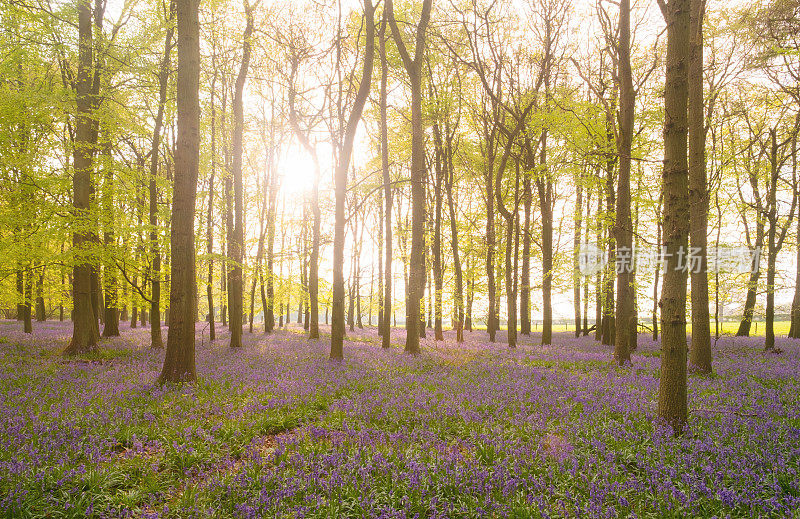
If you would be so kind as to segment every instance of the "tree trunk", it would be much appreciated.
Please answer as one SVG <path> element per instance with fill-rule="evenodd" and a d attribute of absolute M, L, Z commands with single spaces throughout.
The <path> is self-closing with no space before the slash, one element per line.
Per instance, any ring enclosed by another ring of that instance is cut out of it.
<path fill-rule="evenodd" d="M 543 134 L 540 153 L 540 162 L 545 179 L 538 179 L 537 184 L 539 195 L 542 220 L 542 294 L 543 298 L 542 315 L 542 331 L 541 344 L 548 345 L 552 343 L 552 302 L 553 248 L 553 184 L 549 177 L 546 154 L 547 150 L 547 130 Z"/>
<path fill-rule="evenodd" d="M 270 169 L 271 173 L 269 187 L 269 201 L 267 211 L 267 263 L 266 296 L 266 306 L 264 309 L 264 325 L 266 333 L 270 333 L 274 330 L 275 320 L 274 312 L 275 306 L 274 269 L 274 251 L 276 224 L 277 200 L 278 187 L 279 187 L 277 172 L 270 161 Z M 271 151 L 274 144 L 275 119 L 274 108 L 273 103 L 273 111 L 270 130 L 270 141 Z M 282 324 L 282 311 L 281 313 L 281 326 Z"/>
<path fill-rule="evenodd" d="M 446 149 L 447 167 L 445 184 L 449 211 L 452 251 L 455 276 L 454 303 L 456 338 L 457 343 L 464 343 L 464 338 L 463 332 L 464 326 L 464 318 L 463 275 L 460 256 L 457 227 L 456 208 L 453 191 L 455 180 L 455 169 L 453 161 L 452 139 L 449 135 Z"/>
<path fill-rule="evenodd" d="M 313 220 L 312 249 L 310 258 L 309 273 L 309 302 L 308 306 L 309 314 L 309 338 L 314 339 L 319 338 L 319 303 L 318 299 L 319 287 L 319 255 L 321 235 L 321 216 L 319 198 L 319 188 L 320 174 L 318 166 L 315 170 L 315 178 L 312 190 L 312 206 Z"/>
<path fill-rule="evenodd" d="M 472 312 L 474 297 L 474 280 L 469 279 L 467 283 L 466 309 L 465 324 L 466 331 L 472 332 Z M 468 268 L 468 272 L 472 271 Z M 469 274 L 471 279 L 472 274 Z"/>
<path fill-rule="evenodd" d="M 19 264 L 16 273 L 17 304 L 16 307 L 16 320 L 20 321 L 24 320 L 25 305 L 24 298 L 25 300 L 24 291 L 24 270 L 22 264 Z"/>
<path fill-rule="evenodd" d="M 442 312 L 443 280 L 444 276 L 442 254 L 442 217 L 444 170 L 443 162 L 445 161 L 442 138 L 438 120 L 433 123 L 433 130 L 435 146 L 435 157 L 434 166 L 435 172 L 434 183 L 433 238 L 433 264 L 434 286 L 434 337 L 436 341 L 443 341 Z"/>
<path fill-rule="evenodd" d="M 796 275 L 795 288 L 790 317 L 790 328 L 788 337 L 793 338 L 800 338 L 800 246 L 797 246 L 796 257 Z M 800 216 L 798 217 L 797 236 L 797 242 L 800 243 Z"/>
<path fill-rule="evenodd" d="M 581 285 L 583 281 L 579 266 L 580 262 L 579 253 L 581 245 L 582 231 L 582 220 L 583 188 L 584 174 L 582 171 L 578 176 L 576 184 L 576 197 L 574 215 L 573 262 L 573 299 L 575 322 L 575 337 L 579 337 L 581 333 Z M 526 221 L 528 217 L 526 211 Z"/>
<path fill-rule="evenodd" d="M 172 209 L 170 279 L 170 309 L 167 345 L 163 369 L 159 377 L 159 383 L 170 382 L 194 381 L 196 377 L 195 362 L 195 253 L 194 224 L 200 141 L 200 116 L 199 93 L 200 54 L 199 19 L 198 12 L 199 0 L 176 0 L 178 43 L 177 89 L 177 121 L 178 131 L 175 155 L 175 171 Z"/>
<path fill-rule="evenodd" d="M 691 0 L 688 82 L 689 189 L 690 205 L 690 243 L 692 248 L 691 291 L 691 316 L 692 322 L 691 345 L 689 363 L 690 368 L 700 373 L 709 374 L 712 370 L 712 356 L 710 338 L 710 321 L 708 291 L 707 254 L 707 226 L 709 202 L 706 175 L 705 149 L 706 139 L 703 87 L 703 23 L 706 0 Z"/>
<path fill-rule="evenodd" d="M 366 31 L 366 38 L 362 77 L 345 130 L 341 152 L 334 176 L 335 202 L 335 210 L 333 254 L 333 290 L 330 359 L 341 360 L 343 356 L 344 322 L 344 278 L 343 273 L 345 230 L 345 200 L 347 188 L 347 177 L 356 131 L 370 87 L 374 56 L 374 10 L 371 0 L 364 0 L 364 8 Z"/>
<path fill-rule="evenodd" d="M 751 252 L 755 255 L 755 262 L 749 276 L 746 297 L 743 312 L 743 316 L 737 331 L 736 336 L 743 337 L 749 337 L 751 325 L 753 320 L 757 293 L 758 283 L 760 276 L 760 252 L 763 247 L 764 237 L 764 223 L 763 219 L 759 214 L 756 224 L 756 237 L 755 244 Z"/>
<path fill-rule="evenodd" d="M 384 33 L 387 20 L 387 13 L 385 9 L 381 28 L 380 49 L 381 68 L 380 103 L 381 161 L 385 206 L 385 226 L 384 237 L 385 241 L 384 280 L 382 336 L 382 348 L 386 349 L 390 348 L 391 335 L 390 316 L 392 312 L 392 263 L 393 259 L 392 240 L 392 213 L 393 197 L 389 167 L 388 133 L 387 120 L 387 98 L 388 64 L 386 54 Z"/>
<path fill-rule="evenodd" d="M 604 294 L 604 285 L 602 280 L 604 269 L 598 269 L 595 278 L 595 333 L 594 337 L 595 341 L 602 341 L 603 308 Z M 598 188 L 596 219 L 596 234 L 598 247 L 603 247 L 604 241 L 604 226 L 601 218 L 603 214 L 602 203 L 603 198 L 602 193 L 602 188 Z M 600 172 L 598 167 L 598 178 Z"/>
<path fill-rule="evenodd" d="M 424 245 L 425 203 L 425 152 L 421 89 L 422 83 L 422 60 L 424 56 L 425 34 L 430 17 L 432 0 L 423 0 L 422 12 L 416 29 L 415 52 L 413 59 L 409 54 L 404 44 L 402 35 L 394 17 L 392 0 L 387 0 L 386 9 L 394 40 L 401 55 L 404 67 L 409 77 L 411 93 L 411 127 L 412 131 L 411 162 L 412 221 L 412 239 L 410 261 L 409 286 L 406 303 L 406 327 L 407 331 L 405 352 L 417 355 L 420 351 L 419 341 L 420 333 L 420 311 L 425 281 Z"/>
<path fill-rule="evenodd" d="M 23 332 L 31 335 L 32 331 L 32 270 L 29 266 L 28 273 L 25 277 L 25 285 L 24 290 L 25 299 L 23 311 Z"/>
<path fill-rule="evenodd" d="M 767 283 L 765 317 L 765 351 L 775 351 L 774 317 L 775 311 L 775 296 L 776 258 L 778 250 L 776 242 L 776 223 L 773 219 L 770 223 L 768 231 L 768 244 L 767 273 L 766 279 Z M 777 219 L 777 214 L 772 216 Z"/>
<path fill-rule="evenodd" d="M 619 67 L 620 97 L 618 154 L 619 168 L 616 203 L 615 232 L 619 264 L 617 268 L 617 292 L 614 347 L 614 361 L 621 366 L 631 363 L 630 353 L 632 349 L 630 330 L 633 318 L 633 295 L 634 269 L 630 182 L 631 170 L 631 152 L 634 127 L 635 94 L 633 86 L 630 58 L 630 0 L 621 0 L 619 22 L 620 41 L 619 50 Z"/>
<path fill-rule="evenodd" d="M 212 343 L 216 340 L 215 313 L 213 293 L 213 270 L 214 266 L 213 253 L 213 247 L 214 229 L 213 220 L 214 190 L 215 186 L 217 146 L 216 145 L 216 108 L 215 104 L 217 75 L 216 60 L 216 52 L 212 56 L 212 65 L 214 69 L 211 85 L 211 94 L 210 98 L 211 112 L 211 174 L 209 180 L 208 202 L 206 220 L 206 240 L 208 260 L 208 268 L 206 284 L 206 290 L 208 309 L 209 339 Z"/>
<path fill-rule="evenodd" d="M 653 341 L 657 341 L 659 333 L 659 325 L 658 327 L 659 317 L 658 310 L 660 305 L 659 304 L 658 291 L 661 261 L 662 241 L 662 214 L 663 194 L 660 194 L 656 212 L 656 224 L 657 228 L 656 249 L 659 255 L 657 263 L 656 261 L 653 286 L 652 335 Z"/>
<path fill-rule="evenodd" d="M 35 315 L 37 322 L 44 322 L 46 319 L 46 311 L 43 293 L 43 289 L 45 273 L 45 269 L 43 265 L 39 265 L 39 273 L 37 277 L 35 305 Z"/>
<path fill-rule="evenodd" d="M 615 315 L 614 282 L 616 258 L 616 245 L 614 237 L 615 205 L 614 173 L 616 154 L 609 152 L 606 163 L 606 180 L 605 184 L 606 204 L 605 218 L 606 232 L 606 247 L 608 262 L 603 274 L 603 311 L 601 337 L 602 345 L 612 345 L 615 337 Z M 612 143 L 613 137 L 612 122 L 607 121 L 608 140 Z M 606 115 L 609 119 L 615 116 L 611 114 Z"/>
<path fill-rule="evenodd" d="M 687 145 L 688 60 L 689 56 L 690 0 L 661 0 L 662 11 L 667 23 L 667 45 L 665 87 L 664 164 L 662 189 L 664 198 L 664 247 L 667 255 L 661 298 L 661 318 L 662 328 L 660 381 L 659 385 L 658 416 L 673 428 L 675 434 L 682 434 L 687 417 L 687 362 L 686 309 L 687 271 L 679 264 L 688 247 L 689 222 L 686 216 L 689 211 Z"/>
<path fill-rule="evenodd" d="M 494 171 L 494 155 L 491 142 L 487 142 L 486 180 L 486 268 L 488 297 L 487 330 L 489 338 L 489 342 L 495 342 L 498 317 L 495 311 L 496 303 L 495 299 L 496 295 L 496 283 L 494 275 L 495 222 L 494 213 L 494 189 L 493 185 Z"/>
<path fill-rule="evenodd" d="M 152 137 L 149 185 L 149 210 L 151 261 L 150 273 L 151 281 L 150 321 L 151 325 L 151 349 L 163 349 L 163 344 L 161 332 L 161 314 L 160 310 L 161 290 L 161 259 L 158 241 L 158 200 L 157 181 L 161 133 L 167 94 L 168 81 L 170 72 L 170 57 L 172 46 L 173 26 L 169 23 L 165 39 L 164 52 L 158 73 L 159 87 L 159 102 Z M 170 12 L 170 22 L 172 18 L 172 12 Z"/>
<path fill-rule="evenodd" d="M 109 254 L 114 254 L 112 247 L 115 243 L 113 198 L 114 200 L 114 182 L 111 155 L 110 142 L 104 146 L 105 178 L 103 187 L 104 231 L 104 246 Z M 104 325 L 102 337 L 120 336 L 118 316 L 116 267 L 111 262 L 106 262 L 103 273 L 105 294 L 104 301 Z"/>
<path fill-rule="evenodd" d="M 81 0 L 78 4 L 78 26 L 79 32 L 78 55 L 78 70 L 76 80 L 76 109 L 75 144 L 73 152 L 73 216 L 77 220 L 73 234 L 73 248 L 77 250 L 79 256 L 90 244 L 90 226 L 93 219 L 90 213 L 90 205 L 92 154 L 91 145 L 92 117 L 91 113 L 92 101 L 90 94 L 93 45 L 92 11 L 88 0 Z M 98 339 L 97 324 L 91 298 L 91 265 L 85 261 L 74 266 L 73 271 L 73 302 L 74 318 L 73 335 L 64 353 L 70 355 L 96 352 Z"/>
<path fill-rule="evenodd" d="M 251 45 L 250 38 L 253 31 L 253 15 L 248 0 L 244 0 L 247 22 L 243 37 L 242 59 L 236 81 L 232 104 L 234 121 L 232 170 L 234 197 L 234 220 L 233 233 L 229 240 L 233 265 L 231 269 L 229 302 L 230 310 L 230 348 L 242 347 L 243 291 L 244 229 L 244 194 L 242 174 L 243 136 L 244 124 L 243 101 L 244 88 L 249 66 Z"/>

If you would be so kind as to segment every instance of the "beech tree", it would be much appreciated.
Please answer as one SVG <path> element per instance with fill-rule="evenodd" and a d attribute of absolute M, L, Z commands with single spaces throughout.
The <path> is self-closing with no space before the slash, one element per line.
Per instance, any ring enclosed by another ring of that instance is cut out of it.
<path fill-rule="evenodd" d="M 411 93 L 411 126 L 412 130 L 411 167 L 412 216 L 410 266 L 409 280 L 406 298 L 406 328 L 407 332 L 405 349 L 407 353 L 416 354 L 420 353 L 419 338 L 424 329 L 420 330 L 421 314 L 420 310 L 425 282 L 425 271 L 423 254 L 424 242 L 425 204 L 425 156 L 422 114 L 422 65 L 424 56 L 426 31 L 430 18 L 432 0 L 423 0 L 422 10 L 415 34 L 413 58 L 409 53 L 395 18 L 392 0 L 386 0 L 385 6 L 394 41 L 400 54 L 404 68 L 408 76 Z M 334 264 L 338 263 L 334 257 Z"/>
<path fill-rule="evenodd" d="M 682 433 L 687 417 L 687 353 L 686 320 L 687 272 L 680 263 L 682 256 L 688 252 L 689 225 L 686 216 L 689 210 L 687 137 L 688 125 L 688 79 L 690 16 L 690 0 L 657 0 L 667 25 L 667 43 L 665 84 L 664 163 L 662 186 L 664 205 L 664 242 L 665 264 L 661 297 L 661 371 L 659 385 L 658 416 L 673 428 L 676 434 Z"/>
<path fill-rule="evenodd" d="M 170 240 L 172 256 L 170 262 L 170 312 L 166 354 L 159 382 L 190 382 L 196 378 L 195 359 L 195 323 L 196 309 L 194 220 L 198 171 L 199 167 L 200 130 L 199 80 L 200 68 L 199 0 L 176 0 L 178 62 L 177 77 L 177 140 Z"/>

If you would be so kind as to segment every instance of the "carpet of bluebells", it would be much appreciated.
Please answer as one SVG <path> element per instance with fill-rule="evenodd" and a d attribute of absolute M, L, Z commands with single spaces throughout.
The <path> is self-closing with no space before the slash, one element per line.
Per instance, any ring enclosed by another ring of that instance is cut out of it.
<path fill-rule="evenodd" d="M 687 433 L 679 438 L 654 420 L 660 364 L 658 346 L 642 334 L 631 368 L 613 367 L 608 349 L 589 338 L 556 333 L 553 346 L 541 347 L 535 334 L 511 351 L 501 342 L 490 344 L 484 331 L 467 333 L 467 343 L 457 345 L 451 332 L 438 344 L 429 335 L 418 358 L 402 354 L 403 330 L 393 331 L 393 348 L 384 352 L 374 329 L 349 333 L 343 363 L 329 362 L 327 340 L 307 341 L 300 328 L 283 329 L 271 335 L 245 333 L 245 347 L 231 351 L 224 333 L 212 344 L 202 323 L 198 325 L 197 363 L 199 381 L 193 385 L 156 387 L 164 352 L 149 350 L 149 329 L 122 327 L 122 337 L 103 341 L 100 355 L 68 359 L 60 356 L 72 330 L 68 323 L 36 323 L 33 336 L 21 334 L 19 322 L 0 321 L 0 517 L 691 517 L 800 517 L 800 343 L 780 338 L 781 355 L 761 352 L 762 338 L 722 337 L 714 347 L 714 377 L 690 376 L 690 415 Z"/>

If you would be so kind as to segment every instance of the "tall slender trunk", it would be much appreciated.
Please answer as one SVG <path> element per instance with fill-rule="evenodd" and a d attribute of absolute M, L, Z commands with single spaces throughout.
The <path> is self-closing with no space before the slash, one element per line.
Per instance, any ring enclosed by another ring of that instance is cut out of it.
<path fill-rule="evenodd" d="M 229 240 L 233 265 L 231 270 L 229 303 L 230 307 L 230 348 L 237 348 L 242 346 L 243 292 L 244 232 L 244 192 L 242 174 L 243 138 L 244 122 L 243 100 L 244 90 L 249 64 L 251 47 L 250 38 L 254 28 L 252 8 L 247 0 L 243 0 L 247 22 L 243 37 L 242 59 L 236 81 L 232 104 L 234 121 L 232 170 L 234 197 L 234 220 L 233 233 Z"/>
<path fill-rule="evenodd" d="M 456 206 L 454 198 L 453 189 L 455 181 L 455 169 L 453 160 L 452 137 L 448 136 L 446 148 L 447 168 L 445 172 L 446 176 L 445 184 L 449 213 L 452 249 L 455 280 L 454 294 L 456 341 L 460 343 L 464 342 L 463 327 L 464 329 L 464 308 L 463 285 L 463 275 L 459 247 L 456 212 Z"/>
<path fill-rule="evenodd" d="M 209 339 L 213 344 L 216 339 L 215 313 L 213 291 L 213 278 L 214 262 L 213 258 L 214 220 L 213 206 L 214 204 L 216 167 L 217 163 L 216 128 L 216 108 L 215 104 L 217 75 L 215 46 L 213 55 L 212 53 L 212 65 L 214 70 L 211 83 L 211 96 L 210 100 L 211 116 L 211 172 L 209 180 L 208 201 L 206 220 L 206 241 L 208 261 L 208 268 L 206 284 L 206 290 L 208 309 Z"/>
<path fill-rule="evenodd" d="M 652 322 L 652 335 L 653 341 L 658 340 L 659 330 L 659 315 L 658 311 L 659 307 L 658 289 L 661 263 L 662 239 L 662 215 L 663 193 L 659 197 L 656 213 L 656 225 L 657 229 L 656 248 L 659 255 L 659 261 L 656 262 L 655 269 L 653 287 L 653 299 Z"/>
<path fill-rule="evenodd" d="M 636 326 L 633 322 L 633 298 L 634 268 L 630 186 L 631 182 L 631 154 L 634 125 L 635 93 L 633 86 L 630 56 L 630 0 L 621 0 L 620 5 L 619 28 L 620 35 L 619 54 L 620 107 L 619 114 L 618 151 L 619 171 L 616 202 L 615 233 L 618 253 L 617 280 L 616 321 L 614 343 L 614 361 L 620 365 L 625 365 L 631 362 L 630 354 L 632 349 L 630 329 Z"/>
<path fill-rule="evenodd" d="M 579 264 L 579 252 L 581 244 L 582 232 L 583 187 L 584 175 L 583 170 L 577 175 L 576 190 L 576 196 L 574 214 L 573 263 L 573 299 L 575 323 L 575 336 L 579 337 L 581 333 L 581 285 L 583 280 L 581 274 Z"/>
<path fill-rule="evenodd" d="M 388 20 L 392 30 L 393 37 L 402 59 L 404 67 L 409 78 L 411 94 L 411 127 L 412 131 L 411 160 L 412 236 L 409 281 L 406 304 L 406 326 L 407 330 L 405 352 L 412 354 L 420 353 L 419 338 L 424 329 L 419 329 L 421 304 L 425 285 L 424 236 L 426 191 L 425 184 L 425 155 L 424 132 L 422 116 L 422 61 L 424 57 L 425 35 L 431 12 L 432 0 L 423 0 L 422 12 L 416 29 L 415 48 L 413 59 L 408 53 L 400 30 L 394 17 L 392 0 L 387 0 Z"/>
<path fill-rule="evenodd" d="M 312 238 L 312 249 L 310 258 L 309 273 L 309 323 L 309 338 L 314 339 L 319 337 L 319 304 L 318 300 L 319 288 L 319 255 L 321 235 L 321 217 L 319 197 L 319 190 L 320 174 L 318 166 L 315 170 L 315 178 L 311 196 L 312 200 L 313 225 Z"/>
<path fill-rule="evenodd" d="M 790 328 L 788 337 L 793 338 L 800 338 L 800 246 L 798 246 L 796 253 L 796 277 L 794 295 L 791 307 L 790 322 Z M 799 244 L 800 242 L 800 215 L 798 221 L 796 239 Z"/>
<path fill-rule="evenodd" d="M 264 244 L 266 236 L 266 217 L 268 202 L 268 197 L 266 193 L 269 171 L 269 161 L 267 158 L 265 166 L 265 177 L 259 188 L 257 195 L 261 203 L 261 209 L 259 212 L 259 236 L 256 257 L 254 274 L 252 279 L 250 295 L 249 320 L 249 333 L 253 332 L 256 287 L 260 282 L 260 290 L 262 298 L 262 306 L 263 316 L 266 317 L 266 298 L 262 268 L 262 262 L 265 248 Z"/>
<path fill-rule="evenodd" d="M 595 276 L 595 332 L 594 339 L 597 341 L 602 341 L 603 307 L 604 293 L 603 274 L 605 270 L 599 269 Z M 603 189 L 598 187 L 598 192 L 596 214 L 596 234 L 598 246 L 603 248 L 604 240 L 604 225 L 602 221 L 603 210 L 602 205 L 603 197 L 602 195 Z M 600 172 L 598 167 L 598 179 Z"/>
<path fill-rule="evenodd" d="M 442 312 L 443 280 L 444 276 L 442 254 L 442 217 L 444 170 L 446 159 L 444 153 L 441 133 L 438 121 L 434 121 L 433 126 L 434 140 L 435 144 L 434 177 L 433 244 L 434 304 L 434 337 L 436 341 L 444 340 L 442 325 Z"/>
<path fill-rule="evenodd" d="M 113 202 L 114 198 L 114 185 L 113 170 L 111 162 L 111 154 L 110 143 L 104 143 L 104 157 L 105 177 L 103 187 L 104 230 L 103 243 L 109 253 L 113 255 L 113 250 L 109 250 L 115 245 L 115 236 L 114 227 L 115 223 Z M 117 297 L 117 287 L 116 268 L 111 261 L 105 263 L 103 273 L 105 294 L 104 301 L 104 325 L 102 337 L 120 336 Z"/>
<path fill-rule="evenodd" d="M 200 67 L 199 0 L 176 0 L 178 44 L 177 91 L 177 114 L 178 134 L 175 155 L 175 167 L 171 231 L 170 289 L 169 323 L 166 353 L 163 368 L 159 378 L 160 382 L 192 381 L 196 378 L 195 361 L 195 320 L 196 316 L 195 289 L 195 254 L 194 225 L 197 179 L 199 167 L 200 129 L 199 84 Z"/>
<path fill-rule="evenodd" d="M 158 198 L 157 181 L 160 143 L 170 70 L 170 57 L 172 46 L 173 27 L 170 23 L 165 37 L 164 52 L 158 73 L 159 87 L 159 102 L 152 137 L 149 183 L 149 204 L 150 244 L 151 263 L 150 267 L 151 287 L 150 317 L 151 325 L 151 348 L 158 349 L 164 348 L 161 333 L 161 314 L 160 310 L 161 290 L 160 272 L 161 268 L 161 259 L 158 241 Z M 172 8 L 170 14 L 170 22 L 172 17 Z"/>
<path fill-rule="evenodd" d="M 341 360 L 343 356 L 344 318 L 344 278 L 343 274 L 345 229 L 345 200 L 347 188 L 347 177 L 356 130 L 369 92 L 374 58 L 374 9 L 371 0 L 364 0 L 364 8 L 366 31 L 366 38 L 362 77 L 345 129 L 343 143 L 334 175 L 335 207 L 333 254 L 333 291 L 330 359 Z"/>
<path fill-rule="evenodd" d="M 89 0 L 80 0 L 77 7 L 78 13 L 78 69 L 76 79 L 76 109 L 75 144 L 73 152 L 73 216 L 76 221 L 73 234 L 73 248 L 80 252 L 90 246 L 90 235 L 88 231 L 92 220 L 90 213 L 91 172 L 92 166 L 91 133 L 92 122 L 91 115 L 92 100 L 90 96 L 93 40 L 92 15 Z M 73 271 L 73 335 L 65 351 L 69 355 L 93 352 L 97 351 L 98 336 L 96 319 L 91 300 L 91 265 L 87 262 L 75 264 Z"/>
<path fill-rule="evenodd" d="M 496 305 L 496 283 L 494 273 L 495 226 L 494 207 L 494 189 L 493 185 L 494 171 L 494 155 L 491 142 L 487 142 L 487 155 L 486 166 L 487 170 L 485 176 L 486 184 L 486 264 L 488 306 L 487 323 L 487 330 L 489 338 L 489 342 L 495 342 L 498 317 L 495 311 Z"/>
<path fill-rule="evenodd" d="M 275 320 L 274 312 L 275 307 L 274 254 L 274 248 L 276 225 L 277 199 L 278 187 L 279 187 L 277 171 L 272 164 L 272 155 L 270 155 L 270 166 L 269 199 L 267 211 L 267 254 L 266 305 L 264 309 L 264 314 L 265 318 L 264 323 L 266 333 L 270 333 L 274 330 Z M 272 116 L 270 130 L 270 154 L 273 153 L 275 125 L 275 108 L 273 103 L 272 110 Z M 282 326 L 282 311 L 280 321 Z M 282 258 L 281 260 L 281 270 L 282 268 Z"/>
<path fill-rule="evenodd" d="M 17 303 L 16 308 L 16 320 L 21 322 L 24 318 L 25 306 L 24 297 L 24 269 L 21 263 L 17 265 L 16 274 Z"/>
<path fill-rule="evenodd" d="M 392 312 L 392 284 L 393 280 L 392 269 L 393 254 L 392 245 L 392 212 L 393 196 L 390 176 L 389 165 L 387 110 L 387 98 L 388 64 L 386 54 L 384 33 L 387 21 L 387 13 L 385 9 L 381 26 L 380 49 L 381 69 L 380 100 L 381 163 L 385 206 L 385 224 L 384 238 L 385 242 L 384 279 L 382 338 L 382 348 L 386 349 L 390 348 L 391 335 L 390 316 Z"/>
<path fill-rule="evenodd" d="M 755 257 L 748 280 L 746 297 L 743 312 L 743 316 L 737 331 L 736 336 L 745 337 L 749 336 L 754 314 L 758 284 L 761 272 L 760 265 L 760 254 L 763 247 L 765 234 L 764 229 L 764 220 L 762 216 L 758 214 L 756 225 L 756 237 L 754 246 L 751 250 Z"/>
<path fill-rule="evenodd" d="M 689 361 L 690 368 L 701 373 L 712 373 L 712 356 L 710 338 L 710 324 L 707 263 L 707 237 L 709 198 L 706 175 L 705 147 L 706 143 L 705 116 L 703 88 L 703 23 L 706 0 L 691 0 L 688 82 L 689 189 L 690 205 L 690 242 L 692 249 L 691 292 L 691 316 L 692 322 L 691 345 Z"/>
<path fill-rule="evenodd" d="M 472 312 L 474 297 L 474 280 L 472 277 L 472 271 L 468 265 L 467 269 L 469 278 L 466 283 L 467 287 L 465 321 L 465 327 L 466 331 L 471 332 L 472 330 L 472 325 L 473 321 L 472 316 Z M 466 263 L 469 265 L 469 262 Z"/>
<path fill-rule="evenodd" d="M 587 336 L 590 334 L 588 320 L 589 306 L 589 276 L 584 276 L 583 287 L 583 336 Z M 584 233 L 584 243 L 588 244 L 592 218 L 591 215 L 591 201 L 592 193 L 591 184 L 587 185 L 586 202 L 586 223 Z"/>
<path fill-rule="evenodd" d="M 44 285 L 45 269 L 44 265 L 38 265 L 38 272 L 36 284 L 35 313 L 35 317 L 38 322 L 42 322 L 47 319 L 46 312 L 45 303 L 43 295 Z"/>
<path fill-rule="evenodd" d="M 778 183 L 781 167 L 786 160 L 779 160 L 778 151 L 777 131 L 773 128 L 770 132 L 770 189 L 767 215 L 769 223 L 768 238 L 767 297 L 765 312 L 765 351 L 780 351 L 775 348 L 774 318 L 775 312 L 775 282 L 777 257 L 782 247 L 790 225 L 795 213 L 798 198 L 797 185 L 797 159 L 796 136 L 785 144 L 791 143 L 792 147 L 791 155 L 792 159 L 792 177 L 794 181 L 792 188 L 792 201 L 791 208 L 784 224 L 778 223 L 777 198 Z M 796 129 L 800 124 L 800 113 L 796 120 Z"/>
<path fill-rule="evenodd" d="M 687 340 L 686 333 L 687 273 L 679 263 L 688 246 L 689 223 L 686 216 L 689 212 L 687 142 L 688 67 L 690 27 L 690 0 L 659 0 L 667 25 L 667 41 L 665 87 L 664 164 L 662 189 L 664 197 L 664 247 L 667 254 L 661 300 L 662 339 L 661 344 L 661 368 L 659 388 L 658 417 L 672 426 L 676 434 L 682 433 L 687 417 Z"/>
<path fill-rule="evenodd" d="M 23 313 L 23 329 L 24 333 L 31 334 L 32 332 L 32 282 L 33 274 L 31 266 L 29 264 L 27 276 L 25 276 L 24 297 L 25 295 Z"/>
<path fill-rule="evenodd" d="M 608 153 L 606 164 L 606 171 L 605 192 L 606 198 L 605 219 L 606 247 L 608 262 L 603 273 L 603 311 L 601 337 L 602 345 L 612 345 L 615 337 L 615 315 L 614 282 L 616 258 L 616 245 L 614 237 L 615 205 L 614 172 L 616 161 L 616 153 Z M 607 122 L 609 144 L 613 141 L 613 132 L 611 128 L 612 122 Z M 614 116 L 610 114 L 606 115 L 610 118 Z"/>
<path fill-rule="evenodd" d="M 522 335 L 530 335 L 531 331 L 531 321 L 530 294 L 531 290 L 530 281 L 530 265 L 531 231 L 532 189 L 530 175 L 524 174 L 523 184 L 524 221 L 522 235 L 523 244 L 522 259 L 522 270 L 520 276 L 520 313 L 521 317 L 520 330 Z"/>

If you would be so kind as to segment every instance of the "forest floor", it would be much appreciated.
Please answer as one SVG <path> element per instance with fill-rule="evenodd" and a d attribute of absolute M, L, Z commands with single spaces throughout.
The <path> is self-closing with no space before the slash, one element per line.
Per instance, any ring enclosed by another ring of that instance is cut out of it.
<path fill-rule="evenodd" d="M 66 359 L 61 354 L 72 332 L 70 323 L 34 323 L 34 335 L 24 335 L 18 322 L 2 321 L 0 325 L 0 517 L 576 517 L 797 516 L 800 505 L 800 341 L 778 339 L 782 354 L 762 353 L 763 338 L 722 337 L 714 347 L 714 376 L 689 376 L 689 429 L 680 439 L 655 421 L 659 368 L 658 345 L 642 334 L 630 368 L 613 367 L 609 347 L 558 332 L 551 347 L 538 346 L 538 336 L 524 337 L 521 346 L 511 351 L 501 342 L 490 344 L 485 332 L 467 333 L 467 343 L 458 346 L 451 331 L 437 344 L 429 333 L 418 358 L 402 354 L 403 330 L 393 330 L 393 348 L 384 352 L 374 329 L 351 332 L 345 345 L 345 361 L 329 362 L 327 337 L 310 342 L 296 326 L 269 335 L 244 333 L 245 347 L 229 350 L 226 331 L 210 344 L 204 322 L 198 325 L 197 384 L 156 387 L 164 352 L 149 350 L 149 330 L 121 325 L 122 337 L 102 341 L 100 355 Z"/>

